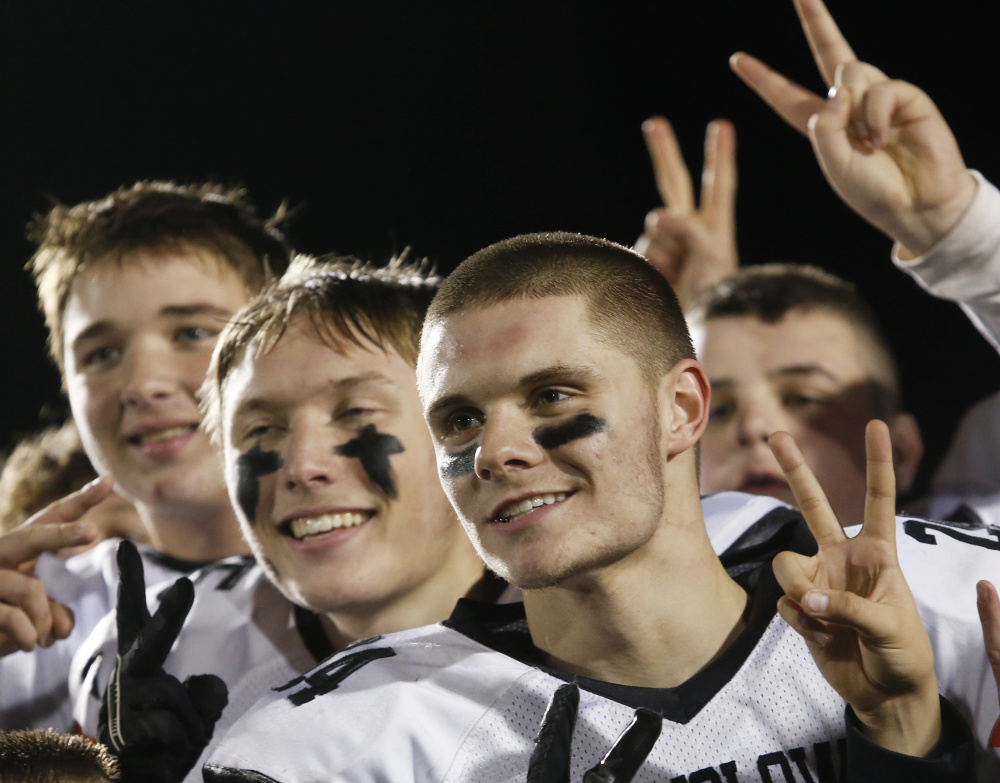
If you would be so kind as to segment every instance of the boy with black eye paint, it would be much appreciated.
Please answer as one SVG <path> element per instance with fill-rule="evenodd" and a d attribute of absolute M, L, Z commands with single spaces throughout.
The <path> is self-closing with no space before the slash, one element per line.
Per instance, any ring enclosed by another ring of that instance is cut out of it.
<path fill-rule="evenodd" d="M 427 314 L 417 367 L 420 392 L 445 490 L 475 546 L 490 568 L 524 590 L 524 603 L 502 606 L 462 601 L 446 623 L 358 644 L 264 698 L 222 738 L 205 767 L 205 781 L 250 780 L 290 783 L 333 779 L 443 781 L 536 779 L 540 771 L 579 781 L 612 746 L 641 780 L 685 780 L 806 779 L 972 780 L 972 739 L 963 720 L 937 693 L 931 646 L 895 559 L 892 472 L 886 427 L 874 423 L 869 432 L 869 511 L 861 535 L 847 539 L 790 438 L 775 437 L 775 452 L 805 508 L 819 547 L 788 508 L 780 542 L 797 550 L 771 558 L 736 556 L 721 563 L 710 543 L 698 491 L 695 445 L 706 423 L 710 392 L 671 288 L 640 255 L 604 240 L 569 234 L 540 234 L 503 241 L 470 257 L 446 280 Z M 322 726 L 323 740 L 280 751 L 315 726 Z M 580 684 L 578 706 L 561 685 L 567 681 Z M 614 741 L 636 715 L 626 747 Z M 650 726 L 648 709 L 663 717 Z"/>
<path fill-rule="evenodd" d="M 176 745 L 136 728 L 186 713 L 187 706 L 147 696 L 151 684 L 170 682 L 161 692 L 177 693 L 176 681 L 211 669 L 214 661 L 237 657 L 224 670 L 230 700 L 214 733 L 215 739 L 268 689 L 298 676 L 335 651 L 363 639 L 445 619 L 463 595 L 496 601 L 508 586 L 484 570 L 437 481 L 433 449 L 422 416 L 414 372 L 420 325 L 438 283 L 422 265 L 398 259 L 383 268 L 349 259 L 320 261 L 299 255 L 283 278 L 242 309 L 221 336 L 204 391 L 205 425 L 222 446 L 228 490 L 257 562 L 241 571 L 217 569 L 199 582 L 193 605 L 177 637 L 165 640 L 163 669 L 148 676 L 122 677 L 117 697 L 109 690 L 118 636 L 114 626 L 106 623 L 101 640 L 102 663 L 91 667 L 76 703 L 76 718 L 95 733 L 102 707 L 108 715 L 131 710 L 133 733 L 122 742 L 125 756 L 143 751 L 143 779 L 201 781 L 201 766 L 190 757 L 180 775 L 170 760 L 179 754 Z"/>
<path fill-rule="evenodd" d="M 30 232 L 38 247 L 30 263 L 48 330 L 50 354 L 59 369 L 85 452 L 102 479 L 79 495 L 36 516 L 35 522 L 0 536 L 0 728 L 47 727 L 71 731 L 68 678 L 72 656 L 94 626 L 115 605 L 114 541 L 104 542 L 65 563 L 54 554 L 61 549 L 95 542 L 99 534 L 80 515 L 107 496 L 111 487 L 134 505 L 150 546 L 141 548 L 150 584 L 190 572 L 202 564 L 247 551 L 227 497 L 216 451 L 199 428 L 201 417 L 195 394 L 204 380 L 216 337 L 230 316 L 289 262 L 290 250 L 276 226 L 281 214 L 267 221 L 258 217 L 243 191 L 212 184 L 182 185 L 166 182 L 138 182 L 95 200 L 69 206 L 59 204 L 33 222 Z"/>

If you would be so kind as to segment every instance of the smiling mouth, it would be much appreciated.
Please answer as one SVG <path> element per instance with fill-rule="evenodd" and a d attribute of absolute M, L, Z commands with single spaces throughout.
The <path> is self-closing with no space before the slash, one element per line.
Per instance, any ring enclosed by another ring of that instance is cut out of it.
<path fill-rule="evenodd" d="M 285 523 L 280 526 L 281 533 L 301 541 L 320 536 L 335 530 L 357 527 L 365 523 L 373 516 L 373 512 L 351 512 L 345 513 L 324 514 L 319 516 L 298 518 Z"/>
<path fill-rule="evenodd" d="M 130 444 L 140 446 L 163 442 L 167 441 L 175 437 L 192 432 L 198 428 L 198 423 L 178 426 L 131 436 L 127 439 Z"/>
<path fill-rule="evenodd" d="M 493 521 L 504 524 L 509 523 L 544 505 L 551 505 L 565 500 L 571 493 L 547 493 L 528 498 L 521 501 L 504 506 Z"/>

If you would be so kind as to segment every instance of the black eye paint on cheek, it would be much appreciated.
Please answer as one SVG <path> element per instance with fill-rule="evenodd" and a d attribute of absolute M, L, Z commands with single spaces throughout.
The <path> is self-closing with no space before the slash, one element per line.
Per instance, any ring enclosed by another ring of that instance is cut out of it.
<path fill-rule="evenodd" d="M 334 453 L 341 456 L 358 458 L 370 480 L 390 498 L 395 500 L 397 492 L 389 459 L 390 455 L 404 452 L 404 447 L 394 435 L 378 433 L 374 424 L 368 424 L 362 430 L 359 436 L 334 449 Z"/>
<path fill-rule="evenodd" d="M 582 413 L 562 424 L 545 428 L 540 428 L 534 431 L 533 438 L 538 445 L 547 450 L 558 448 L 574 440 L 592 436 L 601 432 L 606 428 L 606 421 L 588 413 Z"/>
<path fill-rule="evenodd" d="M 440 467 L 440 473 L 441 477 L 450 479 L 459 478 L 473 473 L 475 468 L 475 456 L 477 448 L 477 444 L 472 444 L 461 451 L 448 455 Z"/>
<path fill-rule="evenodd" d="M 256 521 L 256 515 L 259 502 L 259 477 L 275 472 L 283 465 L 283 461 L 278 453 L 274 451 L 262 451 L 260 444 L 256 444 L 251 450 L 239 456 L 236 461 L 237 479 L 237 496 L 239 504 L 248 521 L 252 524 Z"/>

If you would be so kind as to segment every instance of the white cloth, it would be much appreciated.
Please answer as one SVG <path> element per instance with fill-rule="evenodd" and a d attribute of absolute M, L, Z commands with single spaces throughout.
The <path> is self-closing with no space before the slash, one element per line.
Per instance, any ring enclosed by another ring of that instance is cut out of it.
<path fill-rule="evenodd" d="M 934 296 L 956 302 L 991 345 L 1000 352 L 1000 191 L 976 172 L 972 171 L 978 185 L 973 201 L 951 231 L 924 255 L 910 260 L 901 259 L 899 245 L 894 246 L 892 256 L 894 264 L 909 275 L 923 288 Z M 969 409 L 959 426 L 948 450 L 932 481 L 932 502 L 938 497 L 959 498 L 990 495 L 1000 491 L 1000 394 L 995 394 Z M 941 510 L 943 504 L 938 501 L 925 512 L 932 516 L 947 516 L 952 509 Z"/>

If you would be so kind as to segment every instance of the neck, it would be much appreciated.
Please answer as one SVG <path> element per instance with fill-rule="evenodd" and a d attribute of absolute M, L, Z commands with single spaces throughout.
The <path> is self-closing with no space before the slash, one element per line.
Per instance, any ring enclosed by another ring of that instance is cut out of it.
<path fill-rule="evenodd" d="M 346 610 L 321 614 L 321 622 L 333 649 L 340 649 L 354 641 L 438 623 L 450 616 L 459 598 L 475 595 L 484 577 L 484 565 L 462 532 L 453 549 L 429 577 L 415 586 L 380 601 L 353 606 Z"/>
<path fill-rule="evenodd" d="M 525 592 L 524 603 L 533 643 L 547 655 L 552 665 L 565 671 L 612 683 L 657 688 L 676 687 L 706 667 L 726 650 L 743 629 L 747 595 L 726 573 L 709 543 L 697 497 L 682 514 L 672 514 L 647 543 L 617 563 L 573 577 L 557 586 Z"/>
<path fill-rule="evenodd" d="M 147 505 L 135 504 L 149 536 L 149 543 L 157 550 L 173 557 L 193 562 L 208 562 L 235 555 L 249 554 L 250 550 L 240 531 L 235 515 L 227 501 L 222 505 L 200 504 L 182 508 L 153 508 Z"/>

